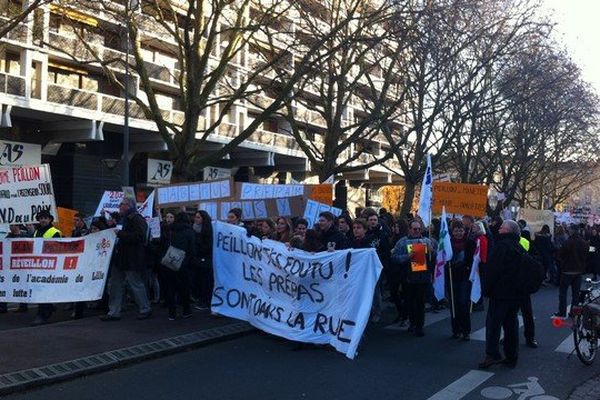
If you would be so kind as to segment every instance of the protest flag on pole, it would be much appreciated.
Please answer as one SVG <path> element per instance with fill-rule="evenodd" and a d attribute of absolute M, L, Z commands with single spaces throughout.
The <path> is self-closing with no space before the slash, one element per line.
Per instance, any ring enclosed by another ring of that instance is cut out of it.
<path fill-rule="evenodd" d="M 452 259 L 453 255 L 447 221 L 445 207 L 443 207 L 442 212 L 440 232 L 437 253 L 437 259 L 434 274 L 434 295 L 438 300 L 442 300 L 445 296 L 445 281 L 444 276 L 445 268 L 445 264 Z"/>
<path fill-rule="evenodd" d="M 469 279 L 472 283 L 471 293 L 470 298 L 473 303 L 478 302 L 481 298 L 481 290 L 480 269 L 479 267 L 481 262 L 486 263 L 487 261 L 487 237 L 484 235 L 480 235 L 477 239 L 476 251 L 474 256 L 473 263 Z"/>
<path fill-rule="evenodd" d="M 419 208 L 417 213 L 421 218 L 425 226 L 429 226 L 431 222 L 431 214 L 432 198 L 433 194 L 432 189 L 432 176 L 431 157 L 429 153 L 427 156 L 427 165 L 424 177 L 422 183 L 419 202 Z"/>

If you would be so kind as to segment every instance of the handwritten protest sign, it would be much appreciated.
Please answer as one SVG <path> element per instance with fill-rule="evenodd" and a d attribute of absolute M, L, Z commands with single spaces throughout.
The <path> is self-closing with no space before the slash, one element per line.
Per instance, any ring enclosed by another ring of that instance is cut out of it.
<path fill-rule="evenodd" d="M 375 286 L 383 268 L 374 249 L 346 250 L 313 254 L 299 250 L 290 250 L 282 243 L 248 236 L 244 228 L 220 222 L 214 222 L 214 249 L 213 256 L 215 268 L 215 287 L 213 293 L 211 310 L 216 313 L 243 320 L 264 331 L 296 341 L 331 345 L 351 359 L 355 357 L 357 348 L 368 321 Z"/>
<path fill-rule="evenodd" d="M 162 207 L 169 207 L 189 205 L 196 205 L 200 202 L 228 199 L 232 197 L 234 193 L 233 188 L 233 182 L 232 178 L 218 180 L 193 183 L 188 183 L 157 188 L 157 203 Z"/>
<path fill-rule="evenodd" d="M 533 238 L 533 234 L 540 231 L 543 225 L 548 225 L 550 229 L 551 234 L 554 235 L 554 221 L 555 217 L 553 212 L 549 210 L 540 210 L 528 208 L 519 208 L 518 219 L 524 219 L 529 227 L 531 233 Z"/>
<path fill-rule="evenodd" d="M 78 211 L 70 209 L 61 207 L 57 207 L 57 213 L 59 222 L 54 224 L 58 229 L 62 232 L 63 236 L 70 236 L 75 227 L 74 222 L 74 218 Z"/>
<path fill-rule="evenodd" d="M 297 216 L 301 214 L 304 208 L 304 199 L 300 196 L 281 199 L 246 200 L 228 201 L 203 202 L 199 204 L 199 210 L 205 210 L 210 215 L 212 219 L 225 221 L 230 210 L 234 208 L 240 208 L 242 211 L 242 221 L 253 220 L 264 218 L 287 217 Z"/>
<path fill-rule="evenodd" d="M 94 214 L 94 216 L 102 216 L 102 210 L 108 214 L 119 211 L 119 206 L 121 202 L 125 197 L 123 191 L 105 191 L 100 201 Z"/>
<path fill-rule="evenodd" d="M 23 224 L 35 222 L 35 218 L 38 212 L 44 210 L 48 211 L 58 220 L 50 169 L 48 164 L 28 166 L 0 168 L 0 224 Z"/>
<path fill-rule="evenodd" d="M 309 185 L 307 189 L 311 194 L 308 194 L 308 198 L 323 204 L 332 205 L 333 203 L 333 184 L 319 184 L 317 185 Z"/>
<path fill-rule="evenodd" d="M 448 213 L 467 215 L 478 217 L 482 217 L 486 215 L 488 186 L 484 185 L 480 185 L 445 182 L 433 182 L 433 200 L 432 211 L 437 214 L 441 214 L 443 205 Z"/>
<path fill-rule="evenodd" d="M 304 218 L 309 222 L 309 227 L 313 227 L 317 223 L 321 212 L 331 212 L 335 216 L 341 215 L 342 210 L 338 208 L 330 206 L 326 204 L 321 203 L 311 200 L 307 200 L 306 207 L 304 213 Z"/>
<path fill-rule="evenodd" d="M 332 205 L 333 199 L 333 184 L 327 184 L 308 185 L 304 184 L 276 184 L 236 183 L 236 192 L 239 199 L 244 200 L 274 199 L 279 198 L 285 198 L 298 196 L 302 196 L 327 205 Z"/>
<path fill-rule="evenodd" d="M 0 302 L 39 303 L 50 303 L 88 301 L 96 300 L 102 297 L 110 260 L 114 247 L 116 235 L 114 230 L 106 230 L 80 238 L 50 239 L 4 239 L 0 241 Z"/>

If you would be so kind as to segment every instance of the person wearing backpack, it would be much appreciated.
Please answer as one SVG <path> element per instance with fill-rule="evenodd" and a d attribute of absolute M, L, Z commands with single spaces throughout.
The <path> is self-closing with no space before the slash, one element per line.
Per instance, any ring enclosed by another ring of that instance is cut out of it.
<path fill-rule="evenodd" d="M 517 315 L 519 310 L 523 294 L 517 283 L 520 275 L 522 249 L 519 244 L 520 234 L 519 224 L 512 220 L 505 220 L 500 227 L 496 242 L 489 256 L 486 268 L 481 270 L 482 291 L 484 296 L 489 298 L 489 302 L 486 320 L 486 357 L 479 365 L 479 369 L 486 369 L 494 365 L 502 363 L 510 367 L 515 367 L 518 359 L 518 331 L 519 327 Z M 501 330 L 504 330 L 504 340 L 503 344 L 505 359 L 501 356 L 499 348 Z"/>
<path fill-rule="evenodd" d="M 582 282 L 582 277 L 586 270 L 586 260 L 589 250 L 589 245 L 579 234 L 574 226 L 568 227 L 569 237 L 560 249 L 558 254 L 558 258 L 562 267 L 561 269 L 559 291 L 559 311 L 553 315 L 556 317 L 565 318 L 567 309 L 566 300 L 568 287 L 571 287 L 572 297 L 572 304 L 576 304 L 578 300 Z"/>

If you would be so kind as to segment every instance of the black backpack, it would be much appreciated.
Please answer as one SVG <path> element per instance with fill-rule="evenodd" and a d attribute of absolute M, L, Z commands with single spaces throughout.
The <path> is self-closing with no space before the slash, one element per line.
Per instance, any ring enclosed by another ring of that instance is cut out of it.
<path fill-rule="evenodd" d="M 517 275 L 517 281 L 516 283 L 518 292 L 524 295 L 527 295 L 535 293 L 539 290 L 545 277 L 545 273 L 544 268 L 541 262 L 522 248 L 520 248 L 519 255 L 519 259 Z"/>

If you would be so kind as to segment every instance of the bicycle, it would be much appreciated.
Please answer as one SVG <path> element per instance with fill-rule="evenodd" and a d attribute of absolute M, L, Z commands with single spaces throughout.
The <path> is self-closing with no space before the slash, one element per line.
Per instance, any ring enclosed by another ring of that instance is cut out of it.
<path fill-rule="evenodd" d="M 600 281 L 593 281 L 589 278 L 586 278 L 587 288 L 581 289 L 577 304 L 571 306 L 571 310 L 569 315 L 572 319 L 571 323 L 567 322 L 564 318 L 557 317 L 553 318 L 553 325 L 558 328 L 565 326 L 570 326 L 573 332 L 575 351 L 581 362 L 585 365 L 592 365 L 598 350 L 598 342 L 600 335 L 600 296 L 596 290 L 600 285 Z"/>

